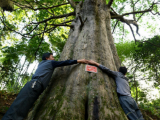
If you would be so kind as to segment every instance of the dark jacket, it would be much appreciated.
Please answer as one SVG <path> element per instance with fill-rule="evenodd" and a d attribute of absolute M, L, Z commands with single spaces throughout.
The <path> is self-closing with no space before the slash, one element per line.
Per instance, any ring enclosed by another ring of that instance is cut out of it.
<path fill-rule="evenodd" d="M 102 65 L 100 65 L 99 68 L 104 72 L 111 76 L 115 79 L 117 87 L 117 93 L 119 93 L 121 95 L 131 96 L 129 82 L 128 84 L 128 79 L 120 72 L 112 71 L 108 68 Z"/>
<path fill-rule="evenodd" d="M 77 64 L 77 60 L 72 60 L 60 61 L 48 60 L 44 60 L 40 62 L 37 69 L 35 73 L 32 77 L 32 79 L 39 79 L 39 80 L 43 85 L 44 90 L 48 85 L 54 70 L 56 67 L 66 66 L 68 65 Z"/>

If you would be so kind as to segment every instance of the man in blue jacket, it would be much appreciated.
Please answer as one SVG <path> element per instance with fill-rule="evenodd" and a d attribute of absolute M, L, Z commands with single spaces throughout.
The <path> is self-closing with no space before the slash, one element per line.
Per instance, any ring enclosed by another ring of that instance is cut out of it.
<path fill-rule="evenodd" d="M 39 96 L 48 85 L 52 75 L 55 68 L 58 67 L 64 66 L 71 65 L 79 63 L 87 63 L 87 61 L 85 59 L 77 60 L 56 61 L 55 61 L 52 53 L 46 53 L 42 55 L 42 60 L 39 64 L 37 69 L 35 73 L 32 77 L 32 80 L 25 84 L 26 85 L 22 88 L 17 97 L 10 107 L 9 109 L 3 117 L 2 120 L 22 120 L 27 116 L 29 109 L 33 106 L 34 102 L 38 99 Z"/>
<path fill-rule="evenodd" d="M 100 68 L 101 70 L 109 75 L 114 78 L 117 86 L 117 92 L 120 103 L 122 108 L 127 116 L 129 120 L 144 120 L 143 116 L 137 105 L 135 101 L 131 96 L 130 89 L 129 85 L 128 80 L 125 76 L 127 72 L 127 68 L 125 67 L 121 67 L 119 68 L 119 72 L 113 71 L 102 65 L 101 65 L 98 63 L 94 61 L 91 60 L 87 62 L 90 64 L 92 64 Z"/>

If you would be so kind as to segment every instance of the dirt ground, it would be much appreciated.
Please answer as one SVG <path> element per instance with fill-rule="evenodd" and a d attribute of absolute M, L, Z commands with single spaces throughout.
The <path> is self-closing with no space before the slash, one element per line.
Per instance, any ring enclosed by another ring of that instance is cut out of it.
<path fill-rule="evenodd" d="M 12 103 L 15 99 L 17 95 L 17 94 L 12 93 L 8 93 L 5 91 L 0 91 L 0 118 L 1 120 L 3 116 L 6 112 Z"/>

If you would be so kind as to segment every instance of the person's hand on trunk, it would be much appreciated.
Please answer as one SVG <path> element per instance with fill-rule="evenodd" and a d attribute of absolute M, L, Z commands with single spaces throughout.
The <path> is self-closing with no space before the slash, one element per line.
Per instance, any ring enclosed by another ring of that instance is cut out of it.
<path fill-rule="evenodd" d="M 77 63 L 81 63 L 86 64 L 88 63 L 88 60 L 82 59 L 78 60 L 77 59 Z"/>
<path fill-rule="evenodd" d="M 94 65 L 98 67 L 100 64 L 92 60 L 88 60 L 88 64 L 90 64 Z"/>

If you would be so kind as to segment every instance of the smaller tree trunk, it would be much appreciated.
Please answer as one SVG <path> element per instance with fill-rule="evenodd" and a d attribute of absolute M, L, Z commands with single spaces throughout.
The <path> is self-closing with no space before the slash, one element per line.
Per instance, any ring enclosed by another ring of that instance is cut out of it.
<path fill-rule="evenodd" d="M 0 7 L 5 11 L 13 11 L 14 7 L 13 2 L 9 0 L 0 0 Z"/>

